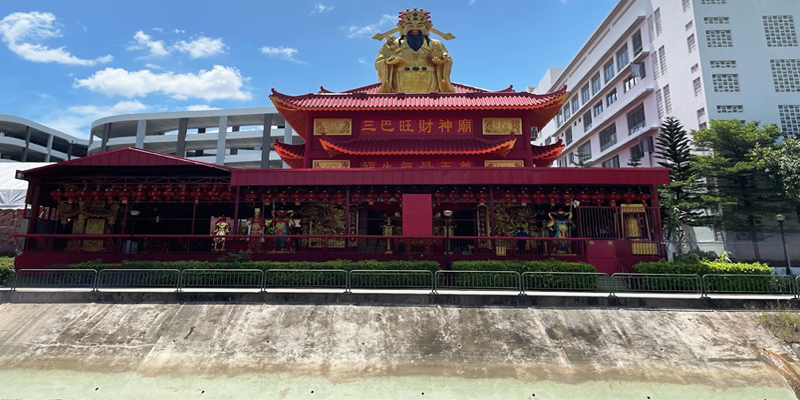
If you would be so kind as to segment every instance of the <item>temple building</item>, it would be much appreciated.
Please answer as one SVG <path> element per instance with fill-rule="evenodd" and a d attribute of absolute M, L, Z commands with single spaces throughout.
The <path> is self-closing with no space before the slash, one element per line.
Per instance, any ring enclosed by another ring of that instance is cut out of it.
<path fill-rule="evenodd" d="M 291 169 L 244 169 L 201 162 L 131 147 L 113 150 L 18 173 L 30 183 L 29 233 L 16 237 L 24 253 L 17 258 L 17 268 L 49 266 L 96 259 L 112 262 L 126 260 L 215 260 L 225 254 L 245 252 L 254 260 L 433 259 L 446 268 L 450 262 L 463 259 L 560 259 L 591 262 L 600 272 L 619 272 L 642 260 L 654 260 L 664 256 L 656 186 L 668 181 L 668 171 L 656 168 L 619 169 L 547 168 L 564 150 L 560 141 L 546 146 L 531 145 L 531 138 L 557 114 L 569 96 L 566 86 L 544 95 L 513 91 L 513 87 L 492 91 L 449 81 L 454 61 L 442 42 L 429 36 L 434 33 L 449 41 L 455 36 L 433 29 L 428 12 L 418 9 L 401 11 L 396 29 L 374 37 L 384 41 L 374 62 L 380 82 L 347 91 L 288 95 L 273 89 L 271 99 L 281 116 L 303 140 L 302 144 L 275 141 L 274 150 Z"/>

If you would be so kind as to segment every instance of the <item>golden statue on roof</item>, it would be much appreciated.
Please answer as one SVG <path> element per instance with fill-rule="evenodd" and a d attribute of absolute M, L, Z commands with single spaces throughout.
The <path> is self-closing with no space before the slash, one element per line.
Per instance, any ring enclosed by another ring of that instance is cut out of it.
<path fill-rule="evenodd" d="M 399 20 L 397 24 L 397 28 L 382 34 L 376 34 L 373 38 L 379 40 L 386 39 L 375 61 L 375 65 L 381 85 L 378 93 L 410 93 L 455 92 L 450 80 L 452 59 L 441 41 L 430 38 L 430 32 L 435 33 L 447 40 L 455 38 L 452 34 L 441 32 L 432 28 L 429 12 L 416 8 L 399 12 Z M 396 32 L 401 33 L 399 38 L 390 35 Z"/>

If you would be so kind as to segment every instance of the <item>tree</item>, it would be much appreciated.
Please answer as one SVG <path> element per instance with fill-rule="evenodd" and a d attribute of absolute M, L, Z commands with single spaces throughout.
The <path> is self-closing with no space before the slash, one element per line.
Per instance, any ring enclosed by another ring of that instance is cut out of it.
<path fill-rule="evenodd" d="M 800 217 L 800 139 L 793 137 L 789 137 L 778 146 L 770 147 L 757 147 L 754 151 L 754 156 L 758 166 L 762 170 L 770 177 L 769 181 L 782 197 L 793 206 L 799 219 Z"/>
<path fill-rule="evenodd" d="M 761 258 L 757 244 L 761 218 L 771 217 L 779 210 L 776 206 L 782 199 L 766 184 L 767 176 L 758 166 L 753 152 L 754 148 L 772 149 L 776 141 L 781 135 L 780 130 L 774 125 L 768 125 L 760 128 L 757 122 L 742 123 L 738 120 L 717 121 L 713 120 L 709 128 L 696 132 L 694 138 L 698 149 L 709 154 L 697 156 L 695 166 L 706 179 L 706 185 L 702 200 L 720 211 L 712 221 L 717 226 L 726 230 L 747 233 L 752 241 L 756 258 Z"/>
<path fill-rule="evenodd" d="M 627 165 L 635 168 L 641 165 L 641 147 L 637 145 L 637 151 L 632 151 L 631 153 L 631 157 Z"/>
<path fill-rule="evenodd" d="M 662 167 L 670 169 L 670 183 L 661 187 L 659 192 L 662 206 L 662 219 L 665 223 L 665 239 L 672 242 L 678 251 L 682 252 L 684 243 L 688 240 L 690 248 L 696 246 L 692 233 L 691 225 L 697 225 L 702 214 L 703 206 L 699 200 L 700 185 L 697 176 L 697 172 L 693 167 L 691 149 L 691 143 L 688 134 L 678 120 L 673 117 L 668 117 L 664 120 L 659 134 L 656 138 L 656 158 L 661 159 L 658 163 Z"/>
<path fill-rule="evenodd" d="M 575 154 L 576 159 L 577 157 L 577 163 L 572 159 L 572 164 L 578 167 L 590 167 L 590 163 L 586 162 L 592 157 L 585 149 L 580 146 Z"/>

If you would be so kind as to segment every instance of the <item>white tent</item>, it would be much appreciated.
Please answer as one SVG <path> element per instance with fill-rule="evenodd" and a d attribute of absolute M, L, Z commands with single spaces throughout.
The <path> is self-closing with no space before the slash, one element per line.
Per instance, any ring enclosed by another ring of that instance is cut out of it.
<path fill-rule="evenodd" d="M 32 169 L 52 164 L 54 163 L 38 163 L 28 162 L 24 163 L 14 162 L 10 162 L 4 163 L 0 162 L 0 210 L 11 209 L 24 209 L 28 185 L 28 181 L 16 179 L 16 171 Z"/>

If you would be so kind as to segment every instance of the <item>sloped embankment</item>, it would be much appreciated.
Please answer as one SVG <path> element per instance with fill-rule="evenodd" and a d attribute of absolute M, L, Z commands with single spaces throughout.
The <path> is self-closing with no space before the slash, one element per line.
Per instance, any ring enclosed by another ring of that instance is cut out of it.
<path fill-rule="evenodd" d="M 568 309 L 279 305 L 245 304 L 86 304 L 0 304 L 0 398 L 58 397 L 63 398 L 219 398 L 306 398 L 314 392 L 314 398 L 407 398 L 413 395 L 428 398 L 615 398 L 749 398 L 794 399 L 792 390 L 780 373 L 759 358 L 761 348 L 785 355 L 785 344 L 760 326 L 753 312 L 620 310 L 616 309 Z"/>

